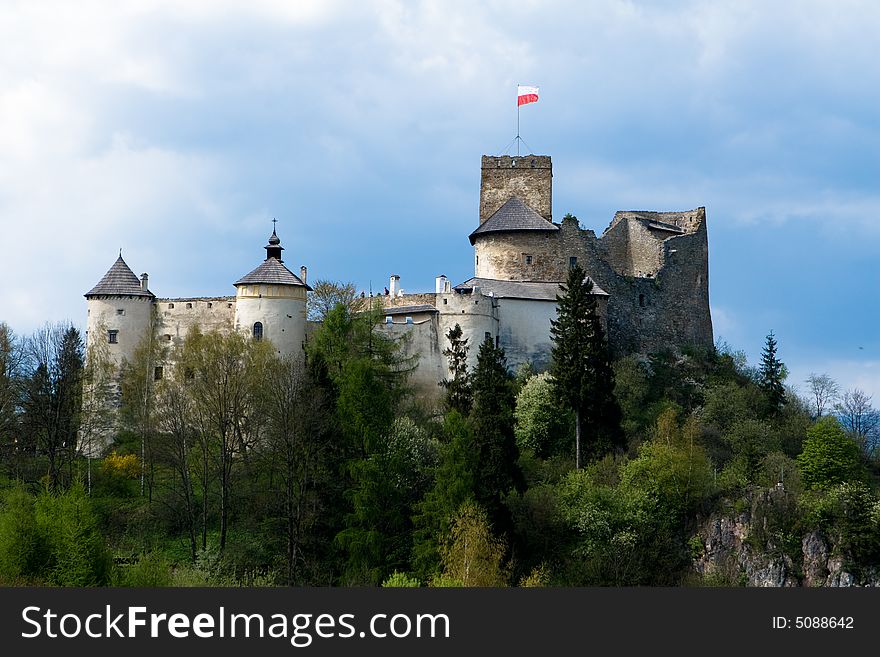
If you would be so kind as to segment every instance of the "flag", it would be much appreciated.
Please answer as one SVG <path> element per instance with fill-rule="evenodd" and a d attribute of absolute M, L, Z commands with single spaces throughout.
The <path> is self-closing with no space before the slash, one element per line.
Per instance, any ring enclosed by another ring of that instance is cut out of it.
<path fill-rule="evenodd" d="M 517 103 L 518 107 L 525 104 L 537 102 L 539 98 L 539 88 L 532 86 L 517 86 Z"/>

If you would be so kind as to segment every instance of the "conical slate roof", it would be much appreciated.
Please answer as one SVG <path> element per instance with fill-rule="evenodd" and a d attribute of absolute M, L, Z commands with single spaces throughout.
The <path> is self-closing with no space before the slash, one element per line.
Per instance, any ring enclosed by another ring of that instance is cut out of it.
<path fill-rule="evenodd" d="M 539 214 L 529 207 L 520 199 L 514 196 L 509 199 L 469 236 L 470 242 L 474 244 L 476 236 L 494 232 L 519 231 L 557 231 L 559 227 L 545 219 Z"/>
<path fill-rule="evenodd" d="M 137 296 L 155 297 L 150 291 L 142 289 L 140 281 L 125 262 L 120 254 L 116 261 L 99 282 L 88 292 L 83 296 L 87 298 L 91 296 L 106 295 Z"/>
<path fill-rule="evenodd" d="M 287 285 L 302 286 L 310 290 L 312 289 L 302 281 L 299 277 L 294 274 L 276 258 L 270 256 L 255 269 L 237 281 L 234 285 L 257 284 Z"/>

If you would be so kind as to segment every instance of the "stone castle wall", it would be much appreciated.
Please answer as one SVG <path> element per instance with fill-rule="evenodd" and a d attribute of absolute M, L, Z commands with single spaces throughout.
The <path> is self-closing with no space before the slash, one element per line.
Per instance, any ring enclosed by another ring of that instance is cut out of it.
<path fill-rule="evenodd" d="M 161 344 L 168 347 L 180 347 L 191 329 L 196 326 L 204 333 L 215 331 L 226 333 L 234 327 L 235 307 L 235 297 L 196 297 L 194 298 L 168 298 L 156 299 L 155 304 L 158 323 L 155 333 Z"/>
<path fill-rule="evenodd" d="M 512 196 L 518 196 L 539 214 L 550 222 L 552 215 L 552 168 L 550 156 L 525 155 L 521 156 L 482 156 L 479 220 L 480 224 L 484 222 Z"/>

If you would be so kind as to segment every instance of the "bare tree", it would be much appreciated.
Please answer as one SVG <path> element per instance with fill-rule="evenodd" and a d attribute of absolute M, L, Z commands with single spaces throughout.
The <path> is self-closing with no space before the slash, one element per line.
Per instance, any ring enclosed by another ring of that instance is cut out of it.
<path fill-rule="evenodd" d="M 357 296 L 355 285 L 349 282 L 345 283 L 319 279 L 314 284 L 313 291 L 309 294 L 307 304 L 307 312 L 309 321 L 323 321 L 327 314 L 341 303 L 351 312 L 354 308 Z"/>
<path fill-rule="evenodd" d="M 303 584 L 302 573 L 307 560 L 307 544 L 314 528 L 325 510 L 322 503 L 321 486 L 329 477 L 327 457 L 331 442 L 327 437 L 331 406 L 322 388 L 310 384 L 304 365 L 300 359 L 287 358 L 274 362 L 267 381 L 268 385 L 266 441 L 262 448 L 272 475 L 271 482 L 278 482 L 276 493 L 278 517 L 282 524 L 285 537 L 287 581 L 290 585 Z"/>
<path fill-rule="evenodd" d="M 880 431 L 880 414 L 871 404 L 872 396 L 857 388 L 845 392 L 840 402 L 835 407 L 842 425 L 847 432 L 860 446 L 865 453 L 869 455 L 873 452 L 877 444 Z"/>
<path fill-rule="evenodd" d="M 24 353 L 21 342 L 4 322 L 0 322 L 0 447 L 2 458 L 10 466 L 17 459 L 19 431 L 19 386 Z"/>
<path fill-rule="evenodd" d="M 56 493 L 61 482 L 62 469 L 65 464 L 71 464 L 77 448 L 77 434 L 80 421 L 83 365 L 83 342 L 78 330 L 70 324 L 48 324 L 35 332 L 26 342 L 25 353 L 29 375 L 23 380 L 21 401 L 26 429 L 32 438 L 36 452 L 45 455 L 48 461 L 47 479 L 50 491 Z"/>
<path fill-rule="evenodd" d="M 169 467 L 172 474 L 169 488 L 175 503 L 171 504 L 172 509 L 182 520 L 182 524 L 186 529 L 189 541 L 191 559 L 195 563 L 197 550 L 197 534 L 199 522 L 199 511 L 195 494 L 193 471 L 193 450 L 200 446 L 198 433 L 195 427 L 195 412 L 192 400 L 187 390 L 182 372 L 176 372 L 177 376 L 161 381 L 157 387 L 157 406 L 162 408 L 162 413 L 157 416 L 157 425 L 158 431 L 156 449 L 158 458 Z M 204 526 L 202 536 L 203 550 L 205 541 Z"/>
<path fill-rule="evenodd" d="M 96 341 L 87 349 L 82 380 L 82 402 L 79 427 L 79 448 L 87 460 L 87 493 L 91 495 L 92 483 L 92 459 L 99 455 L 109 442 L 116 423 L 116 389 L 115 368 L 111 359 L 107 342 L 103 341 Z"/>
<path fill-rule="evenodd" d="M 827 374 L 819 374 L 811 373 L 806 382 L 809 387 L 809 400 L 812 407 L 815 408 L 815 417 L 820 417 L 825 414 L 826 409 L 831 409 L 838 400 L 840 393 L 838 384 Z"/>

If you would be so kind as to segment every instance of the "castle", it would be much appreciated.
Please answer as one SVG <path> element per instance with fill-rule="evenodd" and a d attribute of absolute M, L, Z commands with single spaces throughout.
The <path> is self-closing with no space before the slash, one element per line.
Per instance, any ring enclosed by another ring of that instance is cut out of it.
<path fill-rule="evenodd" d="M 411 380 L 415 388 L 430 400 L 439 398 L 439 382 L 448 376 L 445 333 L 459 323 L 470 345 L 470 366 L 476 363 L 477 346 L 488 336 L 504 349 L 511 369 L 528 362 L 539 370 L 548 367 L 551 347 L 550 320 L 556 318 L 556 296 L 569 268 L 578 263 L 592 279 L 613 354 L 644 353 L 685 346 L 712 347 L 713 337 L 708 294 L 708 248 L 705 207 L 683 212 L 619 211 L 599 238 L 568 214 L 560 223 L 552 220 L 552 165 L 550 156 L 483 156 L 479 206 L 479 224 L 469 237 L 474 250 L 474 277 L 457 285 L 439 275 L 433 293 L 403 294 L 399 276 L 392 275 L 387 293 L 380 296 L 384 315 L 382 330 L 392 336 L 407 336 L 403 348 L 418 361 Z M 283 264 L 281 242 L 273 229 L 263 263 L 235 283 L 236 296 L 203 298 L 157 298 L 149 291 L 147 274 L 138 279 L 120 256 L 98 284 L 85 295 L 88 303 L 88 341 L 105 340 L 115 364 L 132 358 L 136 345 L 149 331 L 151 316 L 156 318 L 155 335 L 170 346 L 181 343 L 191 326 L 199 325 L 203 331 L 242 331 L 256 339 L 270 340 L 280 354 L 301 354 L 306 340 L 307 269 L 303 266 L 298 277 Z M 161 377 L 160 364 L 154 376 Z"/>

